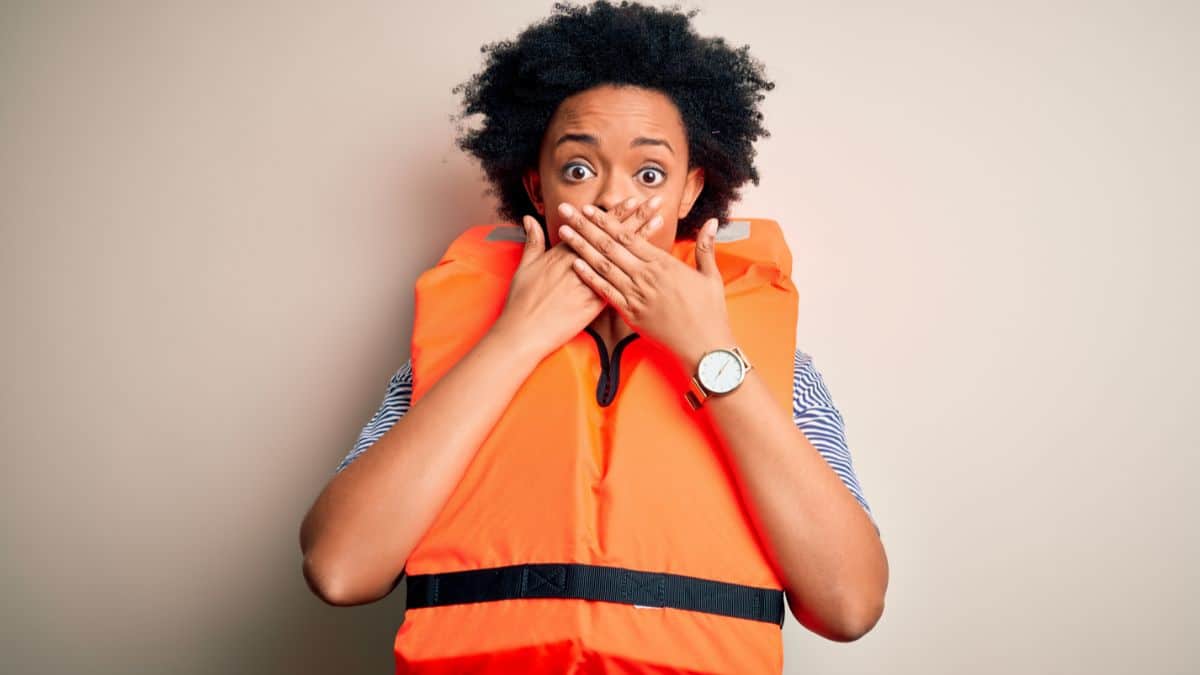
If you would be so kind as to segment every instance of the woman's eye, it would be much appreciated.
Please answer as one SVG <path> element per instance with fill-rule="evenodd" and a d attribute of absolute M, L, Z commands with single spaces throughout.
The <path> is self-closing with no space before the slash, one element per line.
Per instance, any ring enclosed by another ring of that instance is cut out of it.
<path fill-rule="evenodd" d="M 661 178 L 657 181 L 652 178 L 649 184 L 653 185 L 657 185 L 664 181 L 665 181 L 665 175 L 660 169 L 649 167 L 641 170 L 639 173 L 644 178 L 647 174 L 656 175 Z"/>
<path fill-rule="evenodd" d="M 591 172 L 590 168 L 582 164 L 575 163 L 569 165 L 565 168 L 565 172 L 569 180 L 576 181 L 587 179 L 587 174 Z"/>

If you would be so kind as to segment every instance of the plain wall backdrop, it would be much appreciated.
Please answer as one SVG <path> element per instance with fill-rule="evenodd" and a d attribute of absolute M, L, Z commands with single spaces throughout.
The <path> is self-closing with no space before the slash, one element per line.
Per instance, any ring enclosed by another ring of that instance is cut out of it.
<path fill-rule="evenodd" d="M 2 302 L 3 582 L 0 670 L 6 673 L 392 673 L 391 641 L 403 615 L 402 589 L 372 606 L 330 608 L 309 592 L 301 575 L 298 524 L 408 355 L 414 280 L 467 225 L 495 221 L 477 166 L 453 146 L 454 87 L 482 67 L 481 45 L 511 36 L 551 11 L 548 0 L 503 2 L 4 3 L 0 12 L 0 292 Z M 855 468 L 882 530 L 892 572 L 885 614 L 874 630 L 853 644 L 830 643 L 787 618 L 786 673 L 1019 674 L 1195 673 L 1200 670 L 1197 490 L 1198 324 L 1200 5 L 1192 2 L 707 2 L 695 22 L 700 32 L 750 46 L 777 85 L 763 104 L 771 136 L 758 143 L 761 185 L 748 185 L 734 216 L 772 217 L 786 229 L 800 295 L 799 346 L 812 355 L 844 417 Z"/>

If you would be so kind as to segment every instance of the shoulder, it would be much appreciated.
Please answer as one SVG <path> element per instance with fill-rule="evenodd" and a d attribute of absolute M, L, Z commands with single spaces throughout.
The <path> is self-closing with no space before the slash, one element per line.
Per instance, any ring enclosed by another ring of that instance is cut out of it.
<path fill-rule="evenodd" d="M 389 380 L 382 400 L 374 413 L 363 426 L 356 441 L 335 469 L 335 473 L 340 472 L 386 433 L 410 408 L 412 393 L 412 363 L 410 358 L 396 370 Z"/>
<path fill-rule="evenodd" d="M 389 380 L 381 409 L 386 409 L 390 407 L 399 407 L 406 410 L 411 400 L 413 386 L 412 365 L 410 358 L 396 370 Z"/>
<path fill-rule="evenodd" d="M 794 355 L 793 368 L 793 408 L 797 415 L 809 409 L 830 409 L 836 413 L 836 408 L 833 403 L 832 397 L 821 373 L 815 366 L 812 356 L 801 349 L 797 348 Z"/>
<path fill-rule="evenodd" d="M 410 357 L 405 363 L 401 365 L 393 375 L 389 384 L 389 388 L 407 385 L 411 391 L 412 381 L 412 361 Z"/>
<path fill-rule="evenodd" d="M 877 532 L 879 528 L 861 487 L 847 442 L 844 418 L 834 401 L 820 371 L 815 367 L 812 356 L 797 348 L 794 359 L 793 422 L 805 435 L 850 491 L 866 512 Z"/>

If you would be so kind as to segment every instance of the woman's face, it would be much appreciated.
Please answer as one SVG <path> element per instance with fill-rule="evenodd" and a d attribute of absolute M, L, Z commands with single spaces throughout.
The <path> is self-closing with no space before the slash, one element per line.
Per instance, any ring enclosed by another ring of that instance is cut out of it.
<path fill-rule="evenodd" d="M 632 196 L 640 203 L 658 194 L 664 199 L 658 210 L 664 222 L 649 238 L 657 247 L 669 251 L 674 243 L 678 220 L 686 216 L 703 187 L 703 170 L 698 167 L 688 171 L 688 148 L 686 134 L 679 111 L 670 98 L 660 92 L 639 87 L 603 85 L 576 94 L 564 100 L 552 116 L 542 141 L 538 169 L 526 172 L 524 183 L 528 194 L 547 224 L 550 247 L 559 243 L 558 227 L 566 223 L 557 206 L 565 201 L 577 209 L 589 203 L 608 211 Z"/>

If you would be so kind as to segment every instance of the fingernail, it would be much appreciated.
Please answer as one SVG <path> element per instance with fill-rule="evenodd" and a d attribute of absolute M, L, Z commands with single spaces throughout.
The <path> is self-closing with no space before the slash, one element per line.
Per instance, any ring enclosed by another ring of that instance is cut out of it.
<path fill-rule="evenodd" d="M 631 208 L 635 205 L 637 201 L 635 197 L 630 197 L 624 202 L 624 206 L 626 209 Z"/>
<path fill-rule="evenodd" d="M 662 203 L 662 199 L 661 195 L 656 195 L 650 200 L 649 205 L 652 208 L 657 208 Z"/>
<path fill-rule="evenodd" d="M 565 202 L 561 202 L 558 207 L 559 212 L 564 216 L 569 217 L 573 215 L 574 211 L 573 207 L 569 204 Z"/>
<path fill-rule="evenodd" d="M 595 208 L 590 204 L 586 204 L 580 208 L 584 214 L 589 216 L 593 215 Z"/>
<path fill-rule="evenodd" d="M 663 223 L 663 219 L 661 215 L 655 215 L 649 222 L 648 226 L 650 230 L 653 230 Z"/>

